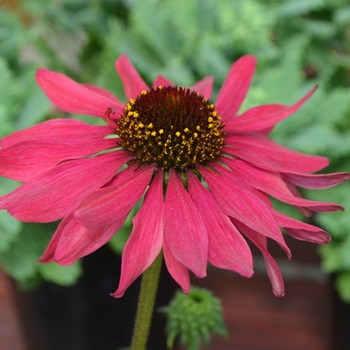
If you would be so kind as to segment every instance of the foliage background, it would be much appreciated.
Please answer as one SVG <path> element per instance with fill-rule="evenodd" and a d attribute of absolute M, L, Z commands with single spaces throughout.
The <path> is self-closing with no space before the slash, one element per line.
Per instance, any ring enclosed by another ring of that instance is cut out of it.
<path fill-rule="evenodd" d="M 242 55 L 248 53 L 258 56 L 259 64 L 251 89 L 242 109 L 259 104 L 274 103 L 293 104 L 315 84 L 319 85 L 317 92 L 298 113 L 278 125 L 271 136 L 280 143 L 306 153 L 324 155 L 331 159 L 331 165 L 326 171 L 350 171 L 350 94 L 349 81 L 350 59 L 350 5 L 348 0 L 238 0 L 234 1 L 216 0 L 124 0 L 106 1 L 84 0 L 24 0 L 3 2 L 0 13 L 0 137 L 47 119 L 63 116 L 63 112 L 54 108 L 35 84 L 34 77 L 36 67 L 44 67 L 66 73 L 76 80 L 102 86 L 113 92 L 121 99 L 125 100 L 120 81 L 114 70 L 114 61 L 121 53 L 127 53 L 146 81 L 150 82 L 160 73 L 181 85 L 190 85 L 207 74 L 215 77 L 214 98 L 232 62 Z M 67 268 L 54 264 L 39 264 L 37 260 L 44 250 L 55 228 L 55 224 L 40 225 L 19 223 L 4 211 L 0 211 L 0 256 L 2 268 L 24 288 L 34 288 L 44 279 L 63 285 L 73 285 L 82 272 L 81 262 Z M 336 275 L 335 284 L 343 300 L 350 301 L 350 218 L 348 211 L 314 216 L 314 220 L 331 233 L 333 240 L 329 245 L 320 247 L 324 270 Z M 330 190 L 302 192 L 309 198 L 337 202 L 350 209 L 349 182 Z M 119 254 L 130 231 L 132 214 L 125 225 L 109 244 Z M 18 184 L 0 177 L 0 195 L 11 191 Z M 92 118 L 78 116 L 90 122 L 97 122 Z M 298 212 L 287 212 L 297 217 Z"/>

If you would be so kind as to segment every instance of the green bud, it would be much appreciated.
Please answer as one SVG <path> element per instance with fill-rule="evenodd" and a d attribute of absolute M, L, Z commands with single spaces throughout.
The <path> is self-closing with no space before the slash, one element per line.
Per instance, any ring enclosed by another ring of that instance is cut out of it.
<path fill-rule="evenodd" d="M 175 339 L 178 335 L 181 346 L 187 345 L 189 350 L 199 350 L 202 343 L 209 345 L 211 333 L 222 335 L 226 337 L 228 336 L 227 330 L 223 318 L 223 314 L 220 300 L 214 296 L 210 291 L 196 287 L 192 287 L 188 296 L 179 290 L 168 306 L 161 308 L 161 312 L 165 314 L 167 318 L 166 330 L 167 336 L 167 345 L 169 349 L 173 348 Z"/>

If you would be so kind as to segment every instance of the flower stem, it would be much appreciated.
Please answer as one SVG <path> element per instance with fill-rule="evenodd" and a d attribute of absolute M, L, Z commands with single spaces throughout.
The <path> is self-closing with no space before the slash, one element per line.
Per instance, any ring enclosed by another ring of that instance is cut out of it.
<path fill-rule="evenodd" d="M 162 263 L 163 255 L 164 254 L 160 253 L 151 266 L 143 273 L 142 278 L 137 310 L 131 346 L 131 350 L 145 350 L 151 324 L 151 322 L 157 291 L 159 280 Z"/>

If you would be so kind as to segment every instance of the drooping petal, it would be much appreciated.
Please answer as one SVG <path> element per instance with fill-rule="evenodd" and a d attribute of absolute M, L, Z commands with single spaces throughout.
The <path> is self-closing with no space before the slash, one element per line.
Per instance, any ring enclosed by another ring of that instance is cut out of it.
<path fill-rule="evenodd" d="M 192 271 L 196 276 L 201 278 L 206 276 L 206 270 L 208 254 L 208 234 L 203 220 L 191 198 L 174 170 L 170 168 L 169 180 L 166 193 L 164 217 L 164 237 L 171 252 L 178 261 Z"/>
<path fill-rule="evenodd" d="M 267 272 L 272 285 L 273 292 L 277 297 L 281 297 L 285 295 L 284 282 L 279 268 L 276 262 L 268 251 L 267 248 L 267 239 L 263 236 L 241 223 L 235 220 L 234 223 L 247 238 L 252 241 L 253 244 L 257 246 L 258 249 L 262 252 Z"/>
<path fill-rule="evenodd" d="M 99 248 L 108 241 L 123 224 L 128 216 L 130 210 L 126 210 L 120 215 L 116 215 L 112 224 L 107 224 L 103 221 L 95 220 L 95 224 L 93 228 L 88 228 L 82 225 L 80 221 L 74 217 L 74 212 L 62 220 L 51 241 L 47 250 L 48 254 L 51 252 L 51 261 L 55 261 L 62 265 L 69 265 L 73 263 L 78 259 L 89 254 Z M 110 183 L 115 185 L 123 183 L 129 178 L 131 173 L 136 169 L 135 165 L 123 171 L 114 178 Z M 41 259 L 47 259 L 45 253 Z M 54 254 L 52 257 L 52 251 L 54 249 Z M 50 261 L 42 260 L 46 262 Z"/>
<path fill-rule="evenodd" d="M 38 259 L 40 261 L 38 262 L 47 263 L 54 262 L 55 260 L 55 252 L 57 245 L 58 242 L 61 236 L 63 230 L 62 228 L 66 226 L 73 217 L 73 215 L 72 214 L 68 214 L 60 223 L 53 235 L 45 251 L 42 256 Z"/>
<path fill-rule="evenodd" d="M 153 83 L 152 87 L 155 89 L 159 86 L 163 86 L 161 87 L 168 86 L 174 86 L 175 84 L 170 80 L 161 75 L 158 75 Z"/>
<path fill-rule="evenodd" d="M 127 56 L 124 54 L 117 59 L 115 65 L 117 71 L 120 76 L 123 83 L 125 94 L 128 100 L 131 98 L 135 98 L 141 91 L 145 90 L 149 90 L 149 88 L 132 64 L 129 60 Z"/>
<path fill-rule="evenodd" d="M 61 161 L 66 160 L 90 156 L 103 150 L 100 144 L 88 143 L 79 147 L 70 146 L 54 141 L 55 142 L 45 141 L 24 141 L 0 150 L 0 175 L 19 181 L 27 181 L 41 174 Z"/>
<path fill-rule="evenodd" d="M 5 209 L 19 220 L 26 222 L 49 222 L 57 220 L 69 214 L 87 194 L 109 181 L 123 164 L 130 159 L 131 155 L 127 152 L 123 151 L 108 153 L 94 158 L 80 159 L 63 162 L 41 174 L 40 177 L 32 179 L 10 193 L 4 196 L 0 197 L 0 209 Z"/>
<path fill-rule="evenodd" d="M 121 297 L 129 286 L 150 266 L 157 257 L 161 251 L 163 242 L 163 232 L 164 228 L 163 217 L 164 209 L 163 186 L 163 172 L 159 171 L 146 194 L 144 202 L 140 210 L 133 219 L 133 229 L 131 234 L 124 247 L 122 257 L 122 265 L 120 282 L 117 291 L 112 295 L 115 297 Z"/>
<path fill-rule="evenodd" d="M 285 243 L 283 236 L 274 219 L 270 211 L 270 208 L 254 194 L 254 189 L 248 187 L 233 175 L 232 175 L 230 180 L 227 176 L 222 176 L 219 174 L 200 166 L 199 170 L 209 187 L 215 200 L 223 212 L 227 215 L 243 223 L 252 229 L 264 235 L 273 239 L 281 245 L 286 250 L 287 254 L 291 254 Z"/>
<path fill-rule="evenodd" d="M 283 178 L 293 184 L 304 188 L 313 189 L 319 189 L 330 188 L 350 179 L 350 173 L 346 172 L 336 172 L 338 173 L 324 174 L 282 174 Z"/>
<path fill-rule="evenodd" d="M 211 97 L 213 86 L 213 82 L 214 80 L 212 76 L 208 76 L 199 81 L 191 87 L 189 88 L 192 90 L 197 92 L 205 97 L 205 98 L 210 99 Z"/>
<path fill-rule="evenodd" d="M 102 149 L 106 149 L 112 146 L 114 141 L 105 139 L 106 136 L 113 133 L 113 130 L 108 126 L 95 126 L 84 123 L 78 120 L 70 119 L 63 119 L 57 118 L 37 124 L 26 129 L 15 132 L 7 136 L 0 140 L 0 146 L 3 148 L 9 147 L 15 144 L 26 141 L 53 141 L 76 147 L 85 146 L 90 143 L 91 144 L 98 145 Z"/>
<path fill-rule="evenodd" d="M 254 133 L 246 133 L 242 134 L 232 134 L 227 137 L 225 141 L 230 145 L 223 148 L 223 151 L 242 159 L 258 167 L 269 170 L 281 172 L 296 173 L 316 172 L 322 169 L 328 165 L 329 161 L 326 157 L 306 155 L 284 147 L 267 138 L 265 135 Z"/>
<path fill-rule="evenodd" d="M 292 106 L 278 105 L 280 104 L 263 105 L 249 109 L 240 116 L 226 121 L 225 130 L 227 132 L 247 132 L 264 130 L 270 128 L 274 126 L 279 122 L 288 117 L 294 113 L 310 98 L 317 88 L 316 85 L 311 91 L 295 104 Z"/>
<path fill-rule="evenodd" d="M 225 81 L 220 91 L 215 104 L 217 110 L 221 115 L 224 121 L 236 115 L 247 93 L 253 76 L 255 71 L 256 63 L 256 59 L 254 56 L 246 55 L 237 60 L 231 68 Z"/>
<path fill-rule="evenodd" d="M 237 272 L 246 277 L 251 277 L 253 273 L 253 265 L 252 256 L 248 245 L 242 236 L 229 219 L 219 208 L 209 192 L 202 186 L 192 171 L 188 171 L 187 176 L 190 196 L 196 205 L 202 216 L 208 231 L 209 243 L 209 251 L 208 258 L 210 263 L 217 267 Z"/>
<path fill-rule="evenodd" d="M 37 83 L 51 101 L 58 107 L 64 111 L 70 113 L 86 114 L 98 117 L 103 117 L 108 107 L 113 107 L 121 113 L 123 109 L 124 105 L 115 98 L 113 99 L 99 92 L 76 82 L 63 74 L 40 68 L 37 70 L 36 79 Z"/>
<path fill-rule="evenodd" d="M 278 225 L 284 228 L 284 230 L 288 233 L 293 237 L 299 240 L 306 241 L 314 243 L 323 244 L 330 242 L 331 238 L 329 234 L 325 231 L 315 226 L 305 223 L 299 221 L 293 218 L 287 216 L 277 211 L 274 211 L 273 214 Z"/>
<path fill-rule="evenodd" d="M 95 228 L 91 229 L 82 226 L 81 223 L 70 214 L 62 220 L 55 233 L 48 247 L 40 259 L 41 262 L 49 262 L 56 261 L 58 264 L 66 266 L 74 263 L 79 259 L 91 253 L 99 248 L 107 242 L 123 224 L 126 218 L 117 220 L 111 225 L 104 225 L 104 223 L 99 223 Z"/>
<path fill-rule="evenodd" d="M 190 289 L 190 284 L 189 271 L 187 267 L 186 267 L 180 262 L 176 259 L 170 250 L 165 240 L 163 242 L 163 249 L 164 259 L 169 273 L 176 282 L 180 285 L 182 289 L 185 294 L 188 294 Z"/>
<path fill-rule="evenodd" d="M 91 191 L 80 203 L 74 215 L 85 227 L 93 228 L 101 222 L 102 222 L 106 225 L 112 225 L 114 221 L 121 217 L 127 216 L 132 208 L 142 196 L 146 189 L 150 181 L 154 168 L 153 166 L 144 166 L 134 172 L 128 168 L 120 173 L 116 178 L 114 183 L 109 184 L 108 186 Z"/>
<path fill-rule="evenodd" d="M 295 197 L 302 198 L 302 196 L 300 192 L 297 187 L 287 181 L 285 182 L 288 187 L 289 190 Z M 297 210 L 301 212 L 304 216 L 308 218 L 312 217 L 313 213 L 309 208 L 299 206 L 295 206 Z"/>
<path fill-rule="evenodd" d="M 239 174 L 243 178 L 254 188 L 266 193 L 283 202 L 297 206 L 306 207 L 311 210 L 318 212 L 325 212 L 339 210 L 343 210 L 343 206 L 328 202 L 319 202 L 303 199 L 303 198 L 294 196 L 286 184 L 277 174 L 254 167 L 240 160 L 229 158 L 225 158 L 225 163 L 230 166 L 230 167 L 235 174 Z M 228 176 L 231 176 L 230 172 L 223 169 Z"/>

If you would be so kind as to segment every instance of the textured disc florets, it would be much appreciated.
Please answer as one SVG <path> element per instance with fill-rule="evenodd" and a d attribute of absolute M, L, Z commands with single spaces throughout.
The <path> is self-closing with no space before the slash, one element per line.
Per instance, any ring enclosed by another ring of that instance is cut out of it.
<path fill-rule="evenodd" d="M 186 88 L 178 87 L 159 87 L 147 91 L 143 91 L 134 99 L 130 99 L 117 123 L 117 133 L 120 138 L 121 145 L 133 153 L 137 159 L 143 163 L 154 164 L 163 169 L 173 168 L 183 170 L 213 160 L 219 155 L 224 144 L 224 135 L 222 131 L 223 125 L 220 121 L 221 117 L 217 112 L 214 105 L 201 95 Z"/>

